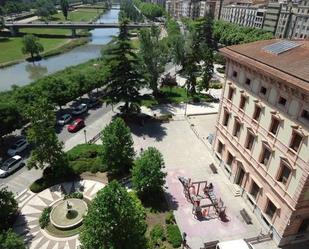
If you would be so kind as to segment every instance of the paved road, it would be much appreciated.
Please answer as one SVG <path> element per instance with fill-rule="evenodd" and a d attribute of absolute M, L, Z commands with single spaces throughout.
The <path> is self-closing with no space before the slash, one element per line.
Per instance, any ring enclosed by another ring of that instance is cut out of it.
<path fill-rule="evenodd" d="M 42 170 L 35 170 L 37 169 L 28 170 L 27 167 L 23 167 L 12 175 L 6 178 L 0 180 L 0 186 L 7 186 L 9 190 L 17 194 L 25 190 L 32 182 L 41 177 Z M 90 109 L 85 115 L 79 116 L 85 118 L 86 130 L 88 125 L 89 127 L 111 110 L 111 106 L 108 106 L 104 105 L 95 109 Z M 66 145 L 68 141 L 73 140 L 75 144 L 84 143 L 84 136 L 81 136 L 81 133 L 83 133 L 83 129 L 75 133 L 68 133 L 66 126 L 61 129 L 57 129 L 59 140 L 63 142 Z M 27 153 L 20 155 L 26 158 L 28 157 Z M 89 135 L 88 139 L 92 139 L 93 133 L 91 133 L 91 138 Z M 105 123 L 101 123 L 103 129 Z M 68 149 L 72 147 L 71 145 Z"/>

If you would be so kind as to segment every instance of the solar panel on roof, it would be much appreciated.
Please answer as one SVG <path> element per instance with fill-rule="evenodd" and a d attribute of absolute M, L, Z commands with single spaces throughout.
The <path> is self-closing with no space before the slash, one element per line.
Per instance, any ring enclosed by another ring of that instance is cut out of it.
<path fill-rule="evenodd" d="M 280 41 L 270 45 L 268 45 L 264 47 L 263 48 L 264 51 L 277 55 L 278 55 L 285 52 L 297 47 L 301 45 L 301 43 L 297 43 L 292 41 L 283 40 L 281 41 Z"/>

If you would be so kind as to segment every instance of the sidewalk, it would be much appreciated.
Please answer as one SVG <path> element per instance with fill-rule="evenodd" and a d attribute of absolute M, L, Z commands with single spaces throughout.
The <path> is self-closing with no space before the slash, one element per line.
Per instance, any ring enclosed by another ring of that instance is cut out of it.
<path fill-rule="evenodd" d="M 188 104 L 182 103 L 180 104 L 175 104 L 159 105 L 152 108 L 148 108 L 143 106 L 141 107 L 141 111 L 146 114 L 153 116 L 155 115 L 158 116 L 167 114 L 171 114 L 176 116 L 179 115 L 200 115 L 213 114 L 218 113 L 219 105 L 219 103 L 206 103 Z"/>

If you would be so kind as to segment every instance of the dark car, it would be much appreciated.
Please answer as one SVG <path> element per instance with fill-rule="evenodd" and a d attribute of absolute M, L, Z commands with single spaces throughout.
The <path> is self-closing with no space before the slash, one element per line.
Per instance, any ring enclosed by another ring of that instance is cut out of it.
<path fill-rule="evenodd" d="M 83 119 L 79 118 L 75 120 L 74 120 L 72 124 L 68 125 L 67 130 L 70 132 L 76 132 L 85 127 L 85 124 Z"/>
<path fill-rule="evenodd" d="M 87 104 L 87 107 L 90 108 L 96 107 L 100 105 L 100 101 L 96 98 L 90 98 Z"/>

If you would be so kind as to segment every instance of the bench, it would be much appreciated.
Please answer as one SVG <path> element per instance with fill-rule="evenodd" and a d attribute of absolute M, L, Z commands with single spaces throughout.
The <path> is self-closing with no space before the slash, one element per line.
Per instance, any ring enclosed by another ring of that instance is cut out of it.
<path fill-rule="evenodd" d="M 204 247 L 200 249 L 215 249 L 217 244 L 220 242 L 217 240 L 216 241 L 212 241 L 210 242 L 204 243 Z"/>
<path fill-rule="evenodd" d="M 240 210 L 240 213 L 243 218 L 247 224 L 252 224 L 252 219 L 251 218 L 245 209 L 241 209 L 243 210 Z"/>
<path fill-rule="evenodd" d="M 218 173 L 216 166 L 215 166 L 212 162 L 209 166 L 213 173 L 216 174 Z"/>

